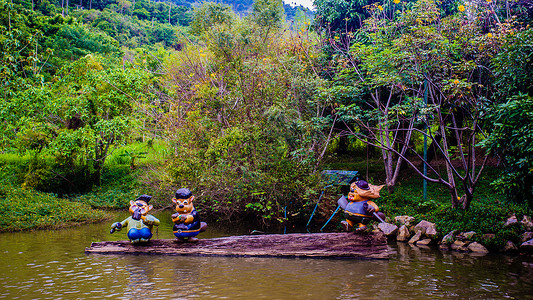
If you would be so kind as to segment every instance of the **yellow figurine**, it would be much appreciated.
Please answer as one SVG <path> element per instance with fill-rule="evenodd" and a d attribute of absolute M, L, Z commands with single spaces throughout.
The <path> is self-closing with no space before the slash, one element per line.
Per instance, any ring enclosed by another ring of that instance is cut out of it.
<path fill-rule="evenodd" d="M 380 197 L 379 193 L 384 185 L 378 186 L 373 185 L 363 180 L 359 180 L 350 184 L 350 191 L 348 194 L 348 200 L 343 195 L 338 201 L 339 205 L 344 209 L 344 215 L 346 219 L 340 223 L 345 231 L 351 231 L 353 227 L 357 225 L 356 231 L 363 231 L 367 229 L 367 225 L 371 220 L 375 220 L 383 222 L 385 215 L 381 212 L 379 212 L 379 207 L 370 199 L 376 199 Z"/>

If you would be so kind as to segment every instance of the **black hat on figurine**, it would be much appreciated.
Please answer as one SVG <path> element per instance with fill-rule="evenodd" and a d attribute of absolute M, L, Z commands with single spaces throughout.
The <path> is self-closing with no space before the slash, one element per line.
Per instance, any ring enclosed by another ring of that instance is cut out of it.
<path fill-rule="evenodd" d="M 365 190 L 369 190 L 370 188 L 368 182 L 364 180 L 359 180 L 355 182 L 356 186 L 360 189 Z"/>
<path fill-rule="evenodd" d="M 145 201 L 143 202 L 147 203 L 151 200 L 152 196 L 148 195 L 144 195 L 146 194 L 139 196 L 136 200 L 136 201 L 138 200 Z"/>
<path fill-rule="evenodd" d="M 179 188 L 175 193 L 175 198 L 178 199 L 187 199 L 191 197 L 192 196 L 192 192 L 189 189 L 185 188 Z"/>

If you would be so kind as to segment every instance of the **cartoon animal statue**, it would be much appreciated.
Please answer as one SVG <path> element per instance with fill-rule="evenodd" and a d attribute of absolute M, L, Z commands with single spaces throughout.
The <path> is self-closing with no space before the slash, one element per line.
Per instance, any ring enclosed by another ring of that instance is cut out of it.
<path fill-rule="evenodd" d="M 198 240 L 196 236 L 207 229 L 207 224 L 201 221 L 199 216 L 193 205 L 194 197 L 189 189 L 185 188 L 180 188 L 175 193 L 175 197 L 171 200 L 176 206 L 175 208 L 176 212 L 172 216 L 172 221 L 175 223 L 173 227 L 173 232 L 179 241 L 185 241 L 194 242 Z"/>
<path fill-rule="evenodd" d="M 127 226 L 127 235 L 131 242 L 132 243 L 148 242 L 152 236 L 152 232 L 153 226 L 159 226 L 160 222 L 158 219 L 147 213 L 154 207 L 148 204 L 152 197 L 148 195 L 141 195 L 134 201 L 130 201 L 129 211 L 132 215 L 121 222 L 117 222 L 112 224 L 110 233 L 114 233 L 116 231 L 120 231 L 123 227 Z"/>
<path fill-rule="evenodd" d="M 344 209 L 344 215 L 346 219 L 340 223 L 345 231 L 351 231 L 353 227 L 357 225 L 356 231 L 365 231 L 367 228 L 367 224 L 372 220 L 384 222 L 385 216 L 382 212 L 379 212 L 379 207 L 370 199 L 376 199 L 380 197 L 379 192 L 383 187 L 385 185 L 377 186 L 373 185 L 363 180 L 354 181 L 350 186 L 350 191 L 348 194 L 348 200 L 343 195 L 338 201 L 339 206 Z"/>

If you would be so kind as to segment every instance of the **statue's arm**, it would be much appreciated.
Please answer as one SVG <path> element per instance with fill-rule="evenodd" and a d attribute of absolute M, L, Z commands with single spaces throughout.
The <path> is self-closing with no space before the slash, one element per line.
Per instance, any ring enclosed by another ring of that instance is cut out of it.
<path fill-rule="evenodd" d="M 368 208 L 369 212 L 377 212 L 379 211 L 379 207 L 372 201 L 369 201 L 367 202 L 369 206 Z"/>

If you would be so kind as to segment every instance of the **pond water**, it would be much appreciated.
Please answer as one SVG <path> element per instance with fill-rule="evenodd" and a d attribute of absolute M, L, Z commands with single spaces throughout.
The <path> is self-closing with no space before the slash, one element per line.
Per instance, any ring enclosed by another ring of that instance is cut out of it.
<path fill-rule="evenodd" d="M 449 299 L 533 299 L 533 258 L 529 256 L 514 256 L 496 255 L 476 256 L 454 253 L 443 253 L 435 249 L 422 249 L 404 244 L 389 245 L 398 253 L 390 260 L 350 260 L 212 257 L 105 255 L 84 254 L 84 250 L 93 241 L 126 239 L 125 231 L 109 234 L 110 222 L 64 229 L 0 234 L 0 299 L 187 299 L 191 298 L 206 299 L 211 298 L 222 299 L 332 299 L 390 299 L 395 298 L 418 299 L 438 298 Z M 235 228 L 218 229 L 210 223 L 210 229 L 198 237 L 205 238 L 242 234 L 246 232 Z M 163 222 L 157 233 L 157 238 L 173 238 L 168 211 L 156 216 Z M 121 221 L 126 215 L 120 215 L 114 221 Z"/>

